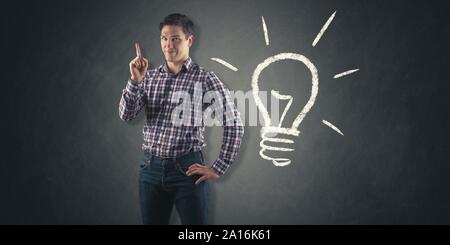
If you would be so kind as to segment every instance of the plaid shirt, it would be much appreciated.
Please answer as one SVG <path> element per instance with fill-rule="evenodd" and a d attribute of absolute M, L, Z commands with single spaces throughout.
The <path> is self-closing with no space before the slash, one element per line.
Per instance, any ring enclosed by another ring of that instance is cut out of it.
<path fill-rule="evenodd" d="M 205 121 L 205 114 L 222 106 L 224 122 L 223 140 L 219 156 L 213 163 L 212 167 L 218 174 L 222 175 L 235 159 L 239 150 L 244 130 L 239 113 L 230 96 L 230 92 L 214 73 L 208 71 L 194 63 L 189 57 L 182 66 L 181 71 L 176 75 L 169 72 L 166 63 L 156 68 L 147 71 L 143 82 L 134 85 L 130 80 L 123 91 L 119 106 L 119 115 L 122 120 L 129 121 L 135 118 L 141 109 L 145 107 L 146 113 L 146 119 L 143 129 L 144 142 L 141 148 L 159 157 L 177 157 L 192 151 L 202 150 L 206 145 L 204 139 Z M 190 118 L 192 125 L 172 125 L 172 111 L 181 103 L 174 103 L 173 98 L 174 92 L 184 91 L 190 94 L 193 100 L 201 101 L 201 106 L 196 112 L 195 105 Z M 222 96 L 211 103 L 203 103 L 204 96 L 207 91 L 216 91 Z M 194 93 L 194 84 L 201 82 L 201 94 Z M 199 114 L 202 122 L 198 125 L 193 123 L 199 120 Z"/>

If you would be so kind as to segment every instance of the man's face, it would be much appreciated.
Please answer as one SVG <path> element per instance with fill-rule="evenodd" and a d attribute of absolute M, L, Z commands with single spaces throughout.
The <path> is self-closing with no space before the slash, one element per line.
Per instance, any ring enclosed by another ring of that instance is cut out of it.
<path fill-rule="evenodd" d="M 192 45 L 193 40 L 193 36 L 191 34 L 186 40 L 186 37 L 181 26 L 167 25 L 162 28 L 161 33 L 161 47 L 167 62 L 180 63 L 184 62 L 189 56 L 189 49 Z"/>

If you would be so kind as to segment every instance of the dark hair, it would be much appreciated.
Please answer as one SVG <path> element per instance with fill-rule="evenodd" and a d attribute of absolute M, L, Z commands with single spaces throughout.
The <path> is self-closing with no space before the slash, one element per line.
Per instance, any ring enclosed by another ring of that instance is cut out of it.
<path fill-rule="evenodd" d="M 186 37 L 186 38 L 194 34 L 193 29 L 194 25 L 192 21 L 185 15 L 178 13 L 174 13 L 165 17 L 163 21 L 161 22 L 159 27 L 160 31 L 160 33 L 164 26 L 168 25 L 172 25 L 181 26 Z"/>

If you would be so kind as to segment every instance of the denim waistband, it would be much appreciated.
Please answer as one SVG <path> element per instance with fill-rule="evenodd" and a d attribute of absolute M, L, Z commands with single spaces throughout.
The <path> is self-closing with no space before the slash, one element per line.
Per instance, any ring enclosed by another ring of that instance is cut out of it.
<path fill-rule="evenodd" d="M 181 161 L 184 159 L 189 158 L 196 155 L 197 154 L 201 154 L 201 159 L 203 159 L 203 154 L 201 150 L 199 151 L 192 151 L 192 150 L 185 154 L 179 156 L 173 157 L 158 157 L 160 156 L 152 155 L 147 149 L 146 151 L 145 149 L 144 154 L 148 159 L 148 160 L 153 161 L 153 160 L 160 161 L 166 160 L 167 161 L 175 161 L 173 162 Z"/>

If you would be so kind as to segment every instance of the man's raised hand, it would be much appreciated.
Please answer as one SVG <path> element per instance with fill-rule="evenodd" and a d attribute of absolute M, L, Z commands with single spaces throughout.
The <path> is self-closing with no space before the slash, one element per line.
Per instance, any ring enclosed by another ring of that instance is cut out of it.
<path fill-rule="evenodd" d="M 135 82 L 142 82 L 145 76 L 145 72 L 147 71 L 148 65 L 148 61 L 146 58 L 142 57 L 142 54 L 138 43 L 135 43 L 136 52 L 136 56 L 129 64 L 131 76 L 131 80 Z"/>

